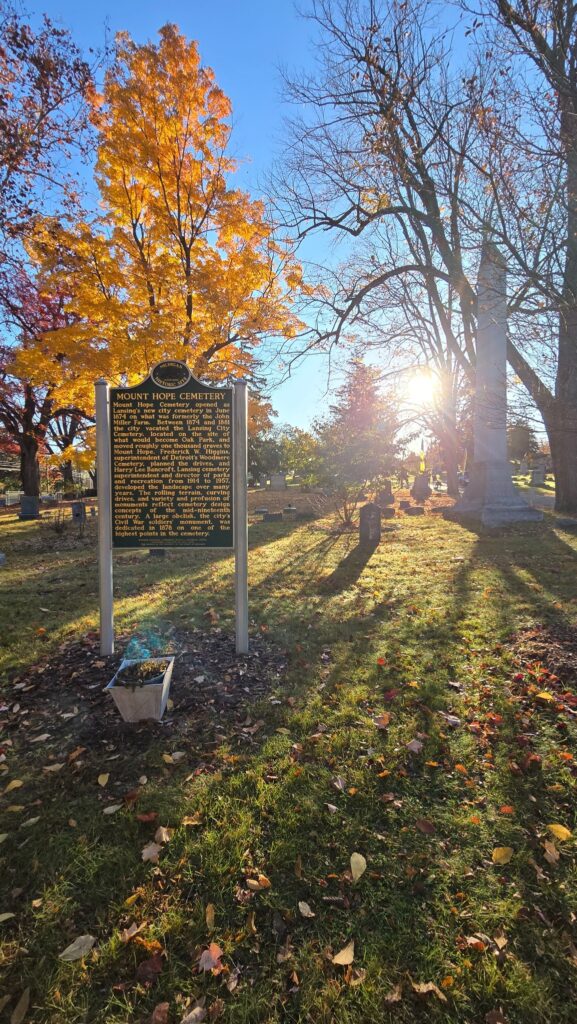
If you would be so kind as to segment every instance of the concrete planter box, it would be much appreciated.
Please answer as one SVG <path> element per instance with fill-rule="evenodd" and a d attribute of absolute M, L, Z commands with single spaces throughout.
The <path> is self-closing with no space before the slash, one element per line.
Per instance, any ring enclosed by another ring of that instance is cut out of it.
<path fill-rule="evenodd" d="M 135 686 L 117 685 L 117 677 L 123 669 L 140 662 L 135 659 L 124 659 L 115 675 L 106 688 L 110 693 L 124 721 L 129 722 L 135 722 L 150 719 L 157 721 L 161 720 L 167 704 L 174 662 L 174 657 L 147 658 L 146 661 L 153 661 L 158 663 L 158 675 L 153 677 L 141 686 Z"/>

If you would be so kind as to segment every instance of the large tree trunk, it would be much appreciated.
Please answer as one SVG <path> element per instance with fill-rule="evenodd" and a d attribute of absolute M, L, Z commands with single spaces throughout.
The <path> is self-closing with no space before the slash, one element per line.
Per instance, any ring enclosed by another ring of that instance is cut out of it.
<path fill-rule="evenodd" d="M 551 429 L 548 433 L 556 480 L 556 510 L 564 512 L 577 512 L 577 145 L 576 118 L 571 97 L 562 95 L 561 139 L 564 146 L 567 164 L 567 245 L 563 281 L 563 301 L 559 319 L 559 346 L 555 394 L 555 407 Z"/>
<path fill-rule="evenodd" d="M 19 438 L 20 452 L 20 469 L 23 493 L 27 496 L 39 496 L 40 492 L 40 470 L 38 458 L 38 443 L 35 437 L 30 434 L 25 434 Z"/>
<path fill-rule="evenodd" d="M 548 435 L 555 478 L 555 510 L 564 513 L 577 513 L 577 401 L 562 401 L 560 397 L 556 397 L 549 410 L 543 417 Z M 577 367 L 577 348 L 573 357 Z"/>

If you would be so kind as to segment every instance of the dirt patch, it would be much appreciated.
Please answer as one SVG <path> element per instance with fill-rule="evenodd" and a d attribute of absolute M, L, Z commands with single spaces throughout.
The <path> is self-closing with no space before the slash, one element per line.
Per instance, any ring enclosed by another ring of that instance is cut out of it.
<path fill-rule="evenodd" d="M 250 744 L 257 739 L 250 708 L 281 683 L 286 667 L 286 656 L 260 636 L 251 640 L 250 655 L 236 655 L 233 637 L 217 628 L 190 631 L 174 630 L 165 653 L 175 654 L 175 663 L 170 694 L 171 702 L 162 722 L 124 723 L 105 688 L 119 666 L 128 638 L 119 638 L 119 654 L 109 658 L 99 657 L 97 636 L 91 633 L 79 640 L 63 645 L 50 658 L 15 677 L 4 691 L 0 717 L 4 740 L 32 767 L 42 763 L 44 769 L 69 757 L 80 746 L 85 758 L 112 746 L 121 752 L 121 759 L 127 761 L 127 775 L 132 774 L 132 757 L 158 739 L 187 751 L 187 763 L 192 765 L 212 747 L 226 740 L 236 744 Z"/>
<path fill-rule="evenodd" d="M 533 665 L 536 671 L 541 666 L 549 673 L 554 675 L 562 686 L 577 688 L 577 629 L 567 626 L 548 626 L 541 625 L 522 631 L 514 636 L 510 647 L 523 665 Z"/>

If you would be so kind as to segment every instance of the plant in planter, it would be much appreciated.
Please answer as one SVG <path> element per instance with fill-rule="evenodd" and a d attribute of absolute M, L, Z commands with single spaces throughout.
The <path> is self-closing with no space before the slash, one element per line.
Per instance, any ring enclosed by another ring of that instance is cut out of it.
<path fill-rule="evenodd" d="M 175 657 L 166 656 L 141 659 L 124 659 L 115 675 L 107 687 L 124 721 L 133 722 L 149 719 L 160 721 L 166 708 Z"/>

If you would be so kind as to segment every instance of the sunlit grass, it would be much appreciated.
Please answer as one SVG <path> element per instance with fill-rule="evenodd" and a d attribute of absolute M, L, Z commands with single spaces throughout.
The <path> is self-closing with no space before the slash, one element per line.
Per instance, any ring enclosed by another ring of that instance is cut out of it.
<path fill-rule="evenodd" d="M 79 770 L 43 777 L 44 754 L 17 729 L 5 778 L 22 778 L 21 813 L 8 812 L 6 796 L 1 831 L 10 833 L 1 850 L 4 895 L 0 909 L 16 913 L 3 927 L 5 983 L 0 995 L 32 987 L 31 1021 L 46 1024 L 141 1024 L 163 999 L 171 1004 L 170 1024 L 180 1024 L 186 999 L 206 996 L 208 1008 L 223 1000 L 221 1020 L 234 1024 L 305 1022 L 335 1024 L 484 1021 L 486 1013 L 502 1007 L 510 1024 L 570 1024 L 577 990 L 564 936 L 577 910 L 574 846 L 565 843 L 559 867 L 540 882 L 531 861 L 543 862 L 537 838 L 549 820 L 575 827 L 575 776 L 556 753 L 560 746 L 575 751 L 574 724 L 540 710 L 530 727 L 544 767 L 532 777 L 512 775 L 508 762 L 518 755 L 517 734 L 524 729 L 507 694 L 513 666 L 504 643 L 520 625 L 543 621 L 576 623 L 577 539 L 545 526 L 481 536 L 435 517 L 399 521 L 373 553 L 354 552 L 355 538 L 331 534 L 330 523 L 264 525 L 251 528 L 251 629 L 288 651 L 288 678 L 252 711 L 264 724 L 248 747 L 232 732 L 208 753 L 168 733 L 135 753 L 89 747 Z M 1 578 L 2 662 L 25 679 L 27 666 L 50 655 L 66 638 L 97 629 L 95 536 L 60 547 L 41 525 L 4 523 L 0 546 L 9 556 Z M 115 558 L 116 620 L 120 634 L 154 626 L 206 627 L 205 611 L 214 607 L 224 630 L 233 630 L 232 558 L 183 552 L 157 560 L 132 551 Z M 96 778 L 100 770 L 111 771 L 110 798 L 147 776 L 138 811 L 158 811 L 160 823 L 176 829 L 157 867 L 141 863 L 141 849 L 155 831 L 124 809 L 107 819 Z M 134 984 L 136 967 L 151 952 L 118 936 L 132 922 L 149 922 L 142 936 L 166 950 L 163 971 L 152 989 Z M 469 728 L 448 728 L 438 711 L 456 713 L 462 721 L 495 712 L 504 718 L 489 761 Z M 212 937 L 223 948 L 227 974 L 199 976 L 192 967 Z M 99 942 L 84 964 L 64 965 L 57 955 L 76 935 L 89 933 Z M 466 936 L 480 933 L 508 938 L 504 958 L 466 947 Z M 161 754 L 184 745 L 193 764 L 210 758 L 211 773 L 191 775 L 190 764 L 168 767 Z M 243 904 L 237 895 L 248 869 L 267 875 L 272 885 Z M 357 986 L 329 958 L 353 938 Z M 369 867 L 356 886 L 345 876 L 352 851 L 363 852 Z M 490 860 L 494 845 L 510 845 L 516 852 L 510 866 L 496 871 Z M 414 996 L 410 980 L 440 985 L 448 1001 Z M 401 1001 L 387 1009 L 383 996 L 397 983 L 404 987 Z M 422 755 L 410 756 L 405 745 L 420 734 L 426 746 Z M 198 811 L 202 827 L 184 827 L 181 819 Z M 434 821 L 433 836 L 414 828 L 421 818 Z M 390 728 L 377 730 L 373 719 L 388 710 Z M 223 983 L 236 968 L 241 974 L 232 994 Z M 306 921 L 297 908 L 304 899 L 317 916 Z M 215 929 L 208 933 L 206 904 L 214 906 Z M 19 822 L 34 815 L 38 824 L 23 831 Z M 502 803 L 515 806 L 512 818 L 498 813 Z M 273 929 L 280 918 L 287 932 L 280 939 Z M 460 693 L 447 687 L 451 679 L 464 684 Z M 114 788 L 121 765 L 124 783 Z"/>

